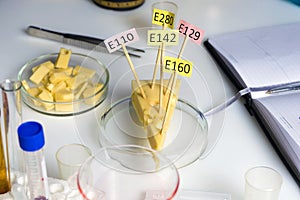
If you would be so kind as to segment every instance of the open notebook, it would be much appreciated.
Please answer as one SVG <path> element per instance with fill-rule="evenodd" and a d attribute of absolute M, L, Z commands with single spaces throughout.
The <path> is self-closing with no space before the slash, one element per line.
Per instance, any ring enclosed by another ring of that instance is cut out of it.
<path fill-rule="evenodd" d="M 205 46 L 220 66 L 233 82 L 239 90 L 246 88 L 250 88 L 250 93 L 245 96 L 247 106 L 257 119 L 271 140 L 279 154 L 287 165 L 296 179 L 297 182 L 300 186 L 300 22 L 296 23 L 272 26 L 214 36 L 205 41 Z"/>

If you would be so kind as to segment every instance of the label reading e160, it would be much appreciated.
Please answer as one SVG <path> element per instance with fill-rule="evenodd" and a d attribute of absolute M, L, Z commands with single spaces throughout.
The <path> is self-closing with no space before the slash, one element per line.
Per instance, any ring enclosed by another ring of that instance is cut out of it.
<path fill-rule="evenodd" d="M 178 58 L 170 57 L 166 56 L 164 59 L 164 71 L 171 72 L 172 72 L 176 71 L 179 75 L 187 77 L 191 77 L 192 73 L 192 63 L 186 60 L 183 60 Z"/>
<path fill-rule="evenodd" d="M 173 30 L 173 29 L 171 30 L 148 30 L 148 36 L 147 43 L 148 45 L 157 46 L 162 44 L 160 43 L 164 43 L 164 45 L 172 46 L 177 45 L 178 45 L 179 39 L 179 35 L 178 30 Z"/>
<path fill-rule="evenodd" d="M 174 22 L 175 14 L 171 12 L 164 10 L 157 9 L 153 9 L 152 22 L 152 24 L 161 25 L 159 26 L 164 26 L 164 25 L 172 29 L 173 29 L 174 25 Z"/>
<path fill-rule="evenodd" d="M 106 46 L 106 47 L 110 53 L 111 53 L 123 47 L 121 46 L 124 45 L 125 45 L 138 41 L 139 39 L 138 35 L 135 29 L 136 28 L 131 28 L 133 29 L 128 30 L 113 36 L 105 40 L 104 42 Z"/>

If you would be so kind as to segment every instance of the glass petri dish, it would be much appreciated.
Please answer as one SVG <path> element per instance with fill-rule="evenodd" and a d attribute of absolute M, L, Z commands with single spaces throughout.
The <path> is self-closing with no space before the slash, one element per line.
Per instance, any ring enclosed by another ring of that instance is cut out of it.
<path fill-rule="evenodd" d="M 59 84 L 48 83 L 44 85 L 40 83 L 38 85 L 29 80 L 33 73 L 33 69 L 46 62 L 50 62 L 55 63 L 59 53 L 54 53 L 42 55 L 27 62 L 20 70 L 18 74 L 18 80 L 23 83 L 25 81 L 30 89 L 26 89 L 24 84 L 21 91 L 23 102 L 31 109 L 40 113 L 53 116 L 71 116 L 87 112 L 99 106 L 106 99 L 109 83 L 109 72 L 104 64 L 99 60 L 94 57 L 87 55 L 73 52 L 70 58 L 69 64 L 69 68 L 67 68 L 65 74 L 71 73 L 76 66 L 81 66 L 95 72 L 92 78 L 89 79 L 89 85 L 93 86 L 102 85 L 99 88 L 95 87 L 89 95 L 82 95 L 69 101 L 55 101 L 53 95 L 52 97 L 53 88 L 58 86 Z M 37 97 L 43 91 L 53 98 L 48 100 Z M 81 83 L 80 84 L 77 89 L 70 94 L 76 96 L 85 84 Z M 74 85 L 82 81 L 80 80 L 70 74 L 69 78 L 74 80 Z M 68 90 L 67 84 L 61 84 L 61 88 Z M 45 79 L 50 76 L 50 72 L 43 78 Z M 48 86 L 52 86 L 52 89 L 44 89 Z M 55 69 L 58 73 L 60 69 Z M 69 73 L 67 70 L 70 69 L 72 70 Z M 80 69 L 77 73 L 81 73 Z"/>
<path fill-rule="evenodd" d="M 205 150 L 207 145 L 208 128 L 206 119 L 199 110 L 187 102 L 179 98 L 167 132 L 165 141 L 163 146 L 159 153 L 175 163 L 176 167 L 180 168 L 190 164 L 199 158 Z M 100 127 L 99 142 L 101 147 L 106 147 L 110 146 L 131 144 L 132 145 L 137 145 L 149 148 L 151 147 L 148 141 L 147 133 L 144 128 L 144 127 L 139 121 L 132 105 L 130 96 L 117 102 L 101 116 L 99 123 Z"/>

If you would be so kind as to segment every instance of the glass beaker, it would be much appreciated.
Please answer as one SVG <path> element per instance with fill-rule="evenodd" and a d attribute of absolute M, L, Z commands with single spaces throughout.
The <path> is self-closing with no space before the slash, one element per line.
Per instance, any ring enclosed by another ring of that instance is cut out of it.
<path fill-rule="evenodd" d="M 154 150 L 144 147 L 133 145 L 122 145 L 118 146 L 111 146 L 102 148 L 92 156 L 86 160 L 79 170 L 77 182 L 78 188 L 83 198 L 91 200 L 98 199 L 107 199 L 112 200 L 127 199 L 134 200 L 157 199 L 169 200 L 174 198 L 178 190 L 179 184 L 179 175 L 177 169 L 174 164 Z"/>

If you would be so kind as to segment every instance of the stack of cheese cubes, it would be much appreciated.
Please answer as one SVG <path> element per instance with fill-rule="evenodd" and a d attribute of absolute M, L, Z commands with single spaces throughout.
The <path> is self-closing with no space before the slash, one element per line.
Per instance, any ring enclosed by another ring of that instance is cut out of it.
<path fill-rule="evenodd" d="M 91 105 L 96 104 L 101 97 L 102 93 L 94 95 L 103 88 L 103 84 L 98 82 L 94 83 L 91 79 L 97 74 L 95 70 L 79 65 L 73 66 L 69 66 L 69 62 L 72 54 L 71 50 L 61 48 L 57 58 L 55 62 L 47 61 L 39 65 L 32 68 L 32 74 L 29 78 L 30 84 L 25 80 L 22 80 L 22 84 L 26 91 L 32 96 L 36 98 L 33 102 L 35 106 L 40 106 L 48 111 L 52 110 L 64 112 L 70 112 L 75 110 L 74 106 L 79 106 L 80 102 L 76 100 L 85 99 L 84 103 Z"/>
<path fill-rule="evenodd" d="M 151 88 L 152 80 L 142 80 L 140 81 L 145 94 L 147 98 L 143 98 L 136 80 L 132 80 L 132 93 L 131 97 L 133 106 L 140 122 L 144 125 L 148 135 L 148 140 L 150 145 L 152 149 L 158 150 L 162 150 L 166 137 L 166 133 L 170 124 L 177 103 L 179 90 L 180 90 L 181 81 L 177 79 L 176 81 L 175 88 L 172 92 L 172 96 L 170 100 L 171 101 L 170 108 L 168 113 L 166 113 L 168 101 L 169 101 L 170 93 L 171 92 L 169 88 L 163 87 L 162 106 L 161 104 L 162 113 L 159 112 L 159 100 L 161 86 L 158 79 L 156 82 Z M 168 80 L 163 80 L 163 85 L 167 86 Z M 163 125 L 164 119 L 165 121 Z"/>

